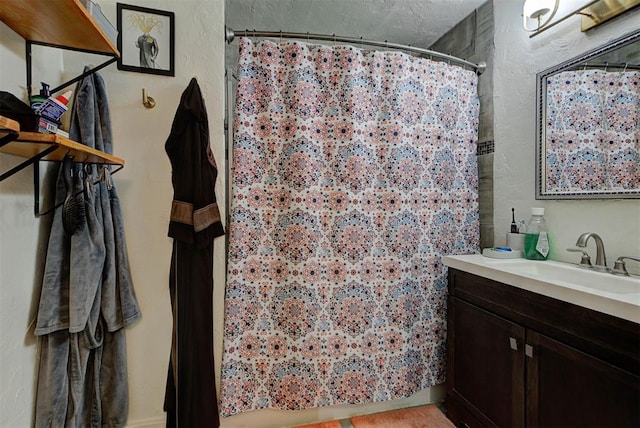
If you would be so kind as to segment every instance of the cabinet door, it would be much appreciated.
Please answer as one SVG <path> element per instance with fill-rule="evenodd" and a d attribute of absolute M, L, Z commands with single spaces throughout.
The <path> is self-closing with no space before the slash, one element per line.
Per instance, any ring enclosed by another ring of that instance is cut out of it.
<path fill-rule="evenodd" d="M 518 427 L 524 425 L 524 354 L 522 350 L 525 332 L 523 327 L 488 312 L 456 298 L 452 298 L 450 308 L 450 343 L 449 350 L 452 354 L 449 359 L 449 394 L 463 409 L 459 413 L 470 413 L 477 417 L 475 421 L 461 420 L 453 422 L 462 422 L 470 426 L 478 424 L 508 427 Z"/>
<path fill-rule="evenodd" d="M 527 344 L 532 347 L 527 349 L 527 425 L 545 427 L 640 427 L 640 381 L 639 377 L 538 333 L 527 330 Z"/>

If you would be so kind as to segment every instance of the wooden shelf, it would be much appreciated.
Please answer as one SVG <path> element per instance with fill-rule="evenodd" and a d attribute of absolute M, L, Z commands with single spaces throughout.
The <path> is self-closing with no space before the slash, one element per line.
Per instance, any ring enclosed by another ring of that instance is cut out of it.
<path fill-rule="evenodd" d="M 114 62 L 120 55 L 113 43 L 79 0 L 0 0 L 0 20 L 26 40 L 27 61 L 27 88 L 32 86 L 31 51 L 31 43 L 54 47 L 110 56 L 111 58 L 101 66 L 94 68 L 92 72 Z M 62 161 L 66 154 L 71 154 L 76 162 L 117 165 L 123 168 L 124 160 L 55 134 L 46 134 L 30 132 L 20 132 L 16 122 L 0 116 L 0 152 L 26 158 L 25 161 L 0 175 L 0 182 L 29 165 L 34 165 L 34 177 L 37 177 L 39 160 Z M 55 92 L 85 77 L 88 73 L 83 74 L 51 91 Z M 35 210 L 38 216 L 37 188 Z"/>
<path fill-rule="evenodd" d="M 48 134 L 29 132 L 20 132 L 17 139 L 0 148 L 0 152 L 14 155 L 26 158 L 31 158 L 41 153 L 53 145 L 58 148 L 40 159 L 42 160 L 55 161 L 62 161 L 67 152 L 74 157 L 74 162 L 81 162 L 124 166 L 125 162 L 124 160 L 76 142 L 64 137 L 54 134 Z"/>
<path fill-rule="evenodd" d="M 8 130 L 18 132 L 20 131 L 20 127 L 18 122 L 0 115 L 0 132 L 6 132 L 6 130 Z M 1 133 L 0 136 L 2 136 Z"/>
<path fill-rule="evenodd" d="M 11 119 L 1 116 L 0 117 L 0 142 L 4 141 L 5 137 L 10 134 L 13 134 L 13 136 L 8 138 L 13 138 L 15 135 L 15 133 L 20 131 L 19 123 Z"/>
<path fill-rule="evenodd" d="M 79 0 L 1 0 L 0 5 L 0 20 L 28 41 L 91 52 L 95 52 L 118 57 L 120 56 L 117 49 Z"/>

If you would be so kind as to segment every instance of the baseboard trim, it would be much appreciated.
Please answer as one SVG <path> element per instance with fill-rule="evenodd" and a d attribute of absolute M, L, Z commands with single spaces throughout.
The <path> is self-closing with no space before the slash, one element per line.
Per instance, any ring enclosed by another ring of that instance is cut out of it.
<path fill-rule="evenodd" d="M 128 421 L 126 428 L 165 428 L 166 424 L 166 419 L 164 415 L 159 417 L 149 418 L 145 419 L 141 419 L 132 421 Z"/>

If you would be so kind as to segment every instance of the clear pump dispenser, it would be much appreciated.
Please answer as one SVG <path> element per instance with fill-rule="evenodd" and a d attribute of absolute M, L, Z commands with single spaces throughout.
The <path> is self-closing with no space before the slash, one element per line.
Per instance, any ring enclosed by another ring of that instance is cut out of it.
<path fill-rule="evenodd" d="M 549 237 L 546 224 L 544 217 L 544 208 L 531 208 L 531 218 L 526 228 L 524 251 L 524 258 L 531 260 L 546 260 L 548 256 L 550 247 L 549 242 Z"/>

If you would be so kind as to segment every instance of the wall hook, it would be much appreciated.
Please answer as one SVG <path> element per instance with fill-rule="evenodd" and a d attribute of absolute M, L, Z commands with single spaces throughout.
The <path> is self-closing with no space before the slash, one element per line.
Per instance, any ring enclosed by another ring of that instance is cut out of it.
<path fill-rule="evenodd" d="M 145 107 L 149 109 L 154 108 L 156 104 L 155 100 L 152 97 L 148 96 L 145 88 L 142 88 L 142 102 Z"/>

